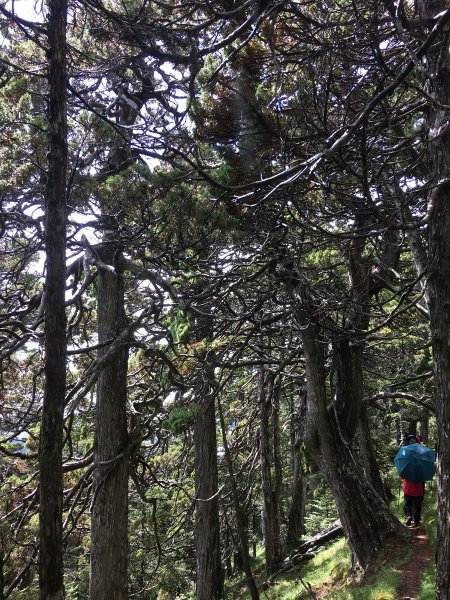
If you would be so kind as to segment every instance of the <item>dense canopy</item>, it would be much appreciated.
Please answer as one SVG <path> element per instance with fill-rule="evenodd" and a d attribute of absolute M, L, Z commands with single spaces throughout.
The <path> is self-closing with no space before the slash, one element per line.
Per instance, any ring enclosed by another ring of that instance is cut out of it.
<path fill-rule="evenodd" d="M 231 580 L 243 572 L 251 600 L 261 596 L 253 572 L 257 548 L 263 548 L 266 581 L 275 575 L 288 553 L 339 517 L 352 557 L 353 572 L 366 570 L 387 537 L 403 528 L 388 506 L 398 483 L 392 461 L 405 432 L 419 432 L 437 453 L 438 533 L 436 599 L 450 598 L 450 416 L 447 391 L 450 383 L 450 245 L 450 101 L 449 8 L 444 0 L 258 1 L 49 0 L 37 5 L 27 0 L 0 5 L 0 341 L 0 599 L 19 598 L 104 600 L 190 598 L 213 600 L 230 597 Z"/>

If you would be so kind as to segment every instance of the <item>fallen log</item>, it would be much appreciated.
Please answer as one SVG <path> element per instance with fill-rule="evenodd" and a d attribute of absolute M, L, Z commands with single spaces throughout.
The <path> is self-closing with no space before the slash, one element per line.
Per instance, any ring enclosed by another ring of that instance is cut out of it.
<path fill-rule="evenodd" d="M 343 532 L 342 526 L 339 519 L 308 540 L 300 544 L 292 554 L 286 558 L 281 567 L 275 572 L 268 577 L 265 583 L 266 586 L 272 585 L 277 577 L 282 573 L 297 567 L 304 562 L 314 557 L 318 552 L 322 550 L 327 543 L 342 536 Z"/>

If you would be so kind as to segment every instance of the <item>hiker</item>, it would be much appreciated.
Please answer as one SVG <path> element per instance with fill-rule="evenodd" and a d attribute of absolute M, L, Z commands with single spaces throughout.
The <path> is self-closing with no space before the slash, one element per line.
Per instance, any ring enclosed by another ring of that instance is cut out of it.
<path fill-rule="evenodd" d="M 402 446 L 406 446 L 410 443 L 409 440 L 415 438 L 415 440 L 411 443 L 419 442 L 417 443 L 423 444 L 423 437 L 419 434 L 409 434 L 405 432 L 404 434 L 403 432 L 403 438 L 400 444 Z"/>
<path fill-rule="evenodd" d="M 420 526 L 421 518 L 421 512 L 422 504 L 425 492 L 425 483 L 422 481 L 416 482 L 412 482 L 401 476 L 403 483 L 404 505 L 404 511 L 406 518 L 406 526 L 410 526 L 415 528 Z M 409 434 L 407 440 L 408 445 L 416 443 L 421 443 L 414 434 Z"/>

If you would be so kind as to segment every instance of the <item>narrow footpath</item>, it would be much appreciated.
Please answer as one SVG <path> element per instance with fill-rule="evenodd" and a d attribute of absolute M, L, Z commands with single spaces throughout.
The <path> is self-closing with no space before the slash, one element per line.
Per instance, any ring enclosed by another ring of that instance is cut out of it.
<path fill-rule="evenodd" d="M 414 552 L 409 560 L 397 570 L 400 575 L 402 582 L 398 591 L 398 600 L 416 600 L 420 590 L 421 584 L 422 574 L 434 560 L 434 554 L 425 531 L 421 528 L 411 530 L 411 543 L 414 549 Z"/>

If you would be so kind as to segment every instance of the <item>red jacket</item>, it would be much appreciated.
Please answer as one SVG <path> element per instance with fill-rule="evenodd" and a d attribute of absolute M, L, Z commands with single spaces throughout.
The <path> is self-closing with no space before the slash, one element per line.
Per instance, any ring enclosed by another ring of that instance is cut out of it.
<path fill-rule="evenodd" d="M 424 496 L 425 490 L 425 486 L 424 482 L 420 482 L 414 483 L 402 478 L 403 480 L 403 492 L 405 495 L 416 496 Z"/>

